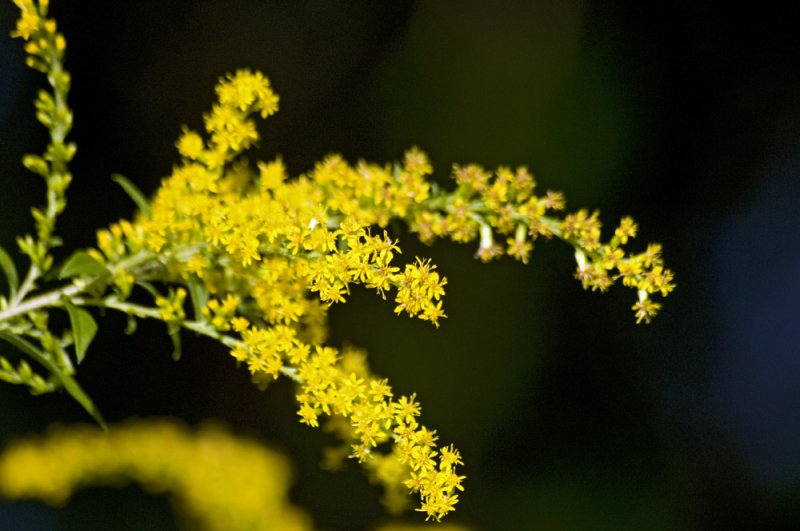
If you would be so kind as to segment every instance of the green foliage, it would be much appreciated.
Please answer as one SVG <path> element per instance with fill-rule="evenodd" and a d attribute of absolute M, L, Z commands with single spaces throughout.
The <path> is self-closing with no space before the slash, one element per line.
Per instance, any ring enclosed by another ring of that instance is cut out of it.
<path fill-rule="evenodd" d="M 107 268 L 85 251 L 75 251 L 66 261 L 61 267 L 57 276 L 61 280 L 79 276 L 101 278 L 110 274 Z"/>
<path fill-rule="evenodd" d="M 2 246 L 0 246 L 0 268 L 3 272 L 8 286 L 11 298 L 13 299 L 16 295 L 19 284 L 18 274 L 14 262 Z"/>
<path fill-rule="evenodd" d="M 97 330 L 97 324 L 89 312 L 76 306 L 70 301 L 68 297 L 64 296 L 62 301 L 69 315 L 75 348 L 77 363 L 81 363 L 90 344 L 94 338 Z"/>
<path fill-rule="evenodd" d="M 120 174 L 112 174 L 112 180 L 120 185 L 134 202 L 142 214 L 149 219 L 152 218 L 152 212 L 146 198 L 136 185 L 124 176 Z"/>

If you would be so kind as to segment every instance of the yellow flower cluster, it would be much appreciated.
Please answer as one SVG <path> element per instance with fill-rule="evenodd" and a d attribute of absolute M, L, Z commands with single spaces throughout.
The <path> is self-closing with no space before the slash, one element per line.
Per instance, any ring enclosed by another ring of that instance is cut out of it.
<path fill-rule="evenodd" d="M 329 347 L 319 347 L 298 364 L 299 393 L 297 398 L 301 406 L 298 412 L 302 423 L 318 427 L 320 414 L 332 417 L 327 426 L 349 443 L 349 457 L 356 459 L 366 467 L 374 481 L 382 484 L 385 489 L 385 503 L 390 510 L 400 510 L 406 507 L 407 491 L 418 493 L 422 501 L 419 511 L 438 521 L 454 509 L 464 476 L 457 475 L 456 467 L 463 464 L 459 452 L 451 446 L 438 448 L 436 432 L 428 429 L 416 421 L 421 411 L 414 395 L 395 399 L 387 380 L 374 377 L 367 367 L 362 353 L 348 348 L 342 353 Z M 380 450 L 387 443 L 391 448 L 385 453 Z"/>
<path fill-rule="evenodd" d="M 576 246 L 576 257 L 578 267 L 575 275 L 586 289 L 605 291 L 618 279 L 622 279 L 623 285 L 637 289 L 639 298 L 633 307 L 638 322 L 650 322 L 662 305 L 651 300 L 648 296 L 656 293 L 666 297 L 674 288 L 674 273 L 664 267 L 660 244 L 650 244 L 644 252 L 636 254 L 626 254 L 621 246 L 636 235 L 638 228 L 632 218 L 626 217 L 622 219 L 610 242 L 604 244 L 600 240 L 601 225 L 597 212 L 590 215 L 585 209 L 576 213 L 568 215 L 561 226 L 563 238 Z"/>
<path fill-rule="evenodd" d="M 187 131 L 177 143 L 185 161 L 164 181 L 152 203 L 152 215 L 133 224 L 123 221 L 98 234 L 99 257 L 110 264 L 143 250 L 165 257 L 163 266 L 177 278 L 199 277 L 211 293 L 245 293 L 259 310 L 259 317 L 270 323 L 296 324 L 308 316 L 315 321 L 320 313 L 318 304 L 308 298 L 308 292 L 316 293 L 322 303 L 344 302 L 352 283 L 363 284 L 383 294 L 396 288 L 397 313 L 404 312 L 436 324 L 445 316 L 440 304 L 446 282 L 428 261 L 418 260 L 401 270 L 392 261 L 400 251 L 387 234 L 373 235 L 369 227 L 373 224 L 385 225 L 392 216 L 405 212 L 409 204 L 427 198 L 428 185 L 421 178 L 430 167 L 419 152 L 409 152 L 406 167 L 393 178 L 386 169 L 364 165 L 357 172 L 334 156 L 318 166 L 309 176 L 287 182 L 282 162 L 259 163 L 259 176 L 249 175 L 246 167 L 235 163 L 230 168 L 214 167 L 219 158 L 214 155 L 224 143 L 225 160 L 245 145 L 219 141 L 217 129 L 210 128 L 212 149 L 191 150 L 199 136 Z M 270 97 L 264 76 L 240 72 L 223 81 L 218 89 L 219 95 L 235 94 L 216 104 L 214 113 L 222 113 L 223 101 L 232 100 L 230 112 L 236 112 L 252 98 L 241 99 L 241 92 L 258 95 L 254 102 Z M 248 113 L 263 107 L 262 103 L 251 103 Z M 259 80 L 261 91 L 251 88 Z M 366 203 L 364 194 L 370 194 L 371 202 Z M 238 90 L 243 83 L 248 90 Z"/>
<path fill-rule="evenodd" d="M 276 378 L 282 372 L 295 379 L 298 385 L 299 416 L 301 423 L 318 428 L 322 414 L 330 419 L 329 425 L 345 442 L 346 452 L 338 452 L 338 456 L 355 458 L 371 472 L 371 477 L 385 486 L 387 506 L 395 511 L 406 507 L 408 492 L 419 493 L 422 500 L 421 510 L 437 520 L 454 509 L 463 478 L 456 473 L 456 466 L 463 465 L 459 452 L 452 447 L 437 448 L 435 433 L 417 422 L 421 409 L 414 396 L 393 400 L 393 392 L 387 381 L 370 374 L 363 353 L 350 348 L 341 351 L 327 346 L 311 346 L 298 339 L 292 327 L 277 325 L 267 329 L 251 326 L 240 332 L 242 340 L 231 353 L 240 362 L 245 362 L 258 381 Z M 380 449 L 386 444 L 392 445 L 390 451 L 384 453 Z"/>
<path fill-rule="evenodd" d="M 159 309 L 162 321 L 169 323 L 182 321 L 185 317 L 184 306 L 184 302 L 187 294 L 185 289 L 179 288 L 167 297 L 156 297 L 155 304 Z"/>
<path fill-rule="evenodd" d="M 423 512 L 437 520 L 454 509 L 463 477 L 455 472 L 462 459 L 453 447 L 437 447 L 435 434 L 417 423 L 419 408 L 412 396 L 393 400 L 390 385 L 370 374 L 365 364 L 352 362 L 354 358 L 324 344 L 327 306 L 345 301 L 352 285 L 360 284 L 377 291 L 383 297 L 393 292 L 395 311 L 438 324 L 445 314 L 441 304 L 446 280 L 429 260 L 419 258 L 402 265 L 394 262 L 401 250 L 385 229 L 392 219 L 401 219 L 428 244 L 440 236 L 464 243 L 479 238 L 478 257 L 486 262 L 504 253 L 527 263 L 536 237 L 560 237 L 575 247 L 583 286 L 604 290 L 618 278 L 638 290 L 637 319 L 648 320 L 660 306 L 648 298 L 649 293 L 667 294 L 672 288 L 672 273 L 663 268 L 656 245 L 639 255 L 627 256 L 621 247 L 638 232 L 634 222 L 625 217 L 609 243 L 601 242 L 599 216 L 582 211 L 559 219 L 549 214 L 564 209 L 564 198 L 557 192 L 535 195 L 535 180 L 526 168 L 499 168 L 492 173 L 475 164 L 452 167 L 457 189 L 444 192 L 425 178 L 433 171 L 424 152 L 412 147 L 400 164 L 382 166 L 361 161 L 352 166 L 336 154 L 323 159 L 309 173 L 290 180 L 281 159 L 249 165 L 238 155 L 259 139 L 250 115 L 267 116 L 277 110 L 277 99 L 264 75 L 244 70 L 221 79 L 216 91 L 220 100 L 204 118 L 209 140 L 186 128 L 176 144 L 183 160 L 162 183 L 147 210 L 132 223 L 123 221 L 98 234 L 98 249 L 92 255 L 112 271 L 127 261 L 141 265 L 134 275 L 148 291 L 152 280 L 189 287 L 198 320 L 191 329 L 221 339 L 261 386 L 283 374 L 297 381 L 300 422 L 318 427 L 320 414 L 332 419 L 337 432 L 350 444 L 349 457 L 357 459 L 386 487 L 388 505 L 399 507 L 409 491 L 421 495 Z M 155 299 L 160 318 L 173 323 L 186 317 L 180 310 L 187 292 L 179 290 Z M 388 453 L 377 450 L 384 444 L 392 446 Z M 126 295 L 117 284 L 117 295 Z"/>
<path fill-rule="evenodd" d="M 186 130 L 176 144 L 184 160 L 162 184 L 152 202 L 150 216 L 142 215 L 133 223 L 121 222 L 100 233 L 94 257 L 110 266 L 138 253 L 151 253 L 161 261 L 160 274 L 149 262 L 147 271 L 137 272 L 138 278 L 162 274 L 165 281 L 199 283 L 211 297 L 201 311 L 205 324 L 217 331 L 239 334 L 231 353 L 237 361 L 245 363 L 257 383 L 264 385 L 282 373 L 298 381 L 301 420 L 316 427 L 318 415 L 339 416 L 350 421 L 351 430 L 345 438 L 353 443 L 352 456 L 367 464 L 393 458 L 400 473 L 386 488 L 420 493 L 426 514 L 437 519 L 453 509 L 462 477 L 454 473 L 456 462 L 434 460 L 449 453 L 437 449 L 430 432 L 418 425 L 405 398 L 392 403 L 389 385 L 370 376 L 364 364 L 357 373 L 341 365 L 338 350 L 323 346 L 326 305 L 344 301 L 352 284 L 361 284 L 383 295 L 395 291 L 395 310 L 439 325 L 445 281 L 428 260 L 419 259 L 401 268 L 393 263 L 400 250 L 387 233 L 373 234 L 371 225 L 386 226 L 391 218 L 406 215 L 429 198 L 430 186 L 423 178 L 432 171 L 425 155 L 415 149 L 408 152 L 403 165 L 393 169 L 363 163 L 354 169 L 335 155 L 318 164 L 310 174 L 290 181 L 281 160 L 257 164 L 258 175 L 234 158 L 258 137 L 249 124 L 249 113 L 271 114 L 277 101 L 261 73 L 239 72 L 222 80 L 217 89 L 219 101 L 205 120 L 210 139 L 208 148 L 199 134 Z M 186 318 L 181 309 L 187 291 L 181 288 L 155 300 L 161 319 L 170 322 Z M 391 440 L 394 449 L 386 457 L 374 451 L 377 445 Z"/>
<path fill-rule="evenodd" d="M 0 456 L 0 494 L 9 499 L 38 498 L 52 505 L 64 505 L 75 490 L 91 486 L 107 485 L 115 486 L 128 481 L 135 482 L 151 493 L 168 493 L 193 524 L 208 530 L 263 530 L 298 531 L 312 529 L 308 517 L 288 503 L 290 471 L 285 458 L 252 441 L 234 437 L 219 427 L 207 426 L 191 431 L 171 420 L 139 420 L 111 427 L 107 433 L 90 426 L 58 427 L 45 437 L 33 437 L 13 443 Z"/>
<path fill-rule="evenodd" d="M 259 72 L 240 70 L 236 74 L 227 76 L 227 82 L 220 83 L 216 90 L 219 102 L 213 106 L 211 112 L 204 116 L 205 127 L 210 136 L 210 141 L 207 147 L 198 133 L 186 129 L 177 144 L 179 151 L 186 159 L 199 161 L 208 168 L 217 169 L 243 150 L 249 148 L 258 138 L 255 122 L 249 118 L 250 114 L 257 113 L 264 119 L 278 111 L 278 97 L 271 89 L 268 79 Z M 203 172 L 200 166 L 190 167 L 189 171 L 199 171 L 199 186 L 213 186 L 213 175 Z M 203 184 L 203 178 L 208 180 Z"/>
<path fill-rule="evenodd" d="M 32 0 L 13 0 L 14 4 L 21 10 L 15 29 L 11 33 L 11 37 L 19 37 L 26 41 L 25 50 L 28 55 L 25 62 L 28 66 L 43 72 L 47 72 L 51 69 L 52 63 L 60 63 L 66 48 L 66 42 L 63 36 L 57 32 L 55 19 L 47 18 L 49 0 L 40 0 L 36 3 Z M 69 74 L 63 73 L 67 78 Z M 54 61 L 54 56 L 58 57 Z"/>
<path fill-rule="evenodd" d="M 638 225 L 629 217 L 623 218 L 610 241 L 605 243 L 601 239 L 601 224 L 598 211 L 589 214 L 586 209 L 567 215 L 561 220 L 550 213 L 565 209 L 565 198 L 558 192 L 548 191 L 542 196 L 534 195 L 536 182 L 525 166 L 513 170 L 501 166 L 493 173 L 476 164 L 465 166 L 454 165 L 452 175 L 458 186 L 453 193 L 435 195 L 414 212 L 410 224 L 424 242 L 431 243 L 438 237 L 446 236 L 457 242 L 466 242 L 478 238 L 480 243 L 476 256 L 485 262 L 506 254 L 524 263 L 528 262 L 533 243 L 539 236 L 559 238 L 574 246 L 578 265 L 576 276 L 586 289 L 605 291 L 619 278 L 623 285 L 637 289 L 639 299 L 633 307 L 638 322 L 649 321 L 662 306 L 648 298 L 653 294 L 667 295 L 675 288 L 673 271 L 664 268 L 660 245 L 651 243 L 643 253 L 629 255 L 622 247 L 637 235 Z M 505 238 L 505 247 L 495 239 L 497 233 Z"/>

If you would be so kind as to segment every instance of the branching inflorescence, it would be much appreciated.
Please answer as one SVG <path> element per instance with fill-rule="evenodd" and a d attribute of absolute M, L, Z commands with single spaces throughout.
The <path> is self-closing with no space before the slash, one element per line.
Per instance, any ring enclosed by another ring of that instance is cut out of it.
<path fill-rule="evenodd" d="M 398 241 L 387 231 L 390 221 L 401 220 L 427 244 L 444 237 L 463 243 L 479 241 L 476 256 L 485 262 L 506 254 L 526 264 L 537 238 L 557 238 L 573 246 L 578 266 L 576 275 L 586 289 L 605 291 L 618 280 L 636 290 L 635 320 L 649 322 L 661 307 L 650 296 L 667 294 L 674 288 L 672 272 L 663 267 L 660 245 L 652 244 L 638 255 L 625 249 L 638 230 L 632 218 L 623 218 L 609 241 L 603 241 L 598 213 L 584 210 L 560 216 L 566 205 L 562 194 L 550 191 L 537 196 L 535 179 L 525 167 L 488 170 L 474 164 L 453 166 L 454 190 L 444 190 L 428 179 L 432 168 L 424 152 L 412 147 L 398 164 L 349 163 L 337 155 L 328 156 L 306 174 L 290 179 L 280 158 L 251 165 L 241 155 L 259 139 L 255 118 L 267 118 L 278 110 L 278 98 L 264 74 L 243 69 L 221 79 L 216 88 L 217 102 L 204 117 L 205 134 L 185 128 L 176 145 L 182 159 L 148 202 L 130 181 L 117 177 L 139 207 L 138 215 L 97 232 L 97 248 L 74 253 L 58 271 L 67 284 L 36 296 L 31 294 L 44 274 L 52 269 L 55 216 L 64 208 L 64 191 L 71 178 L 65 167 L 76 149 L 63 141 L 72 119 L 65 100 L 70 77 L 61 69 L 65 41 L 46 17 L 47 1 L 14 0 L 23 12 L 14 35 L 25 39 L 30 65 L 48 74 L 54 94 L 39 93 L 37 115 L 50 131 L 52 140 L 44 157 L 26 156 L 26 167 L 44 176 L 48 186 L 48 208 L 34 211 L 39 236 L 20 239 L 20 246 L 33 265 L 20 288 L 11 260 L 1 253 L 9 276 L 10 297 L 0 299 L 0 336 L 41 362 L 52 374 L 49 380 L 33 375 L 26 363 L 15 368 L 2 358 L 4 379 L 44 392 L 62 385 L 99 419 L 99 414 L 71 377 L 74 371 L 67 350 L 73 344 L 79 362 L 97 327 L 86 307 L 115 309 L 130 317 L 163 320 L 178 349 L 181 328 L 221 341 L 262 387 L 282 375 L 296 381 L 299 421 L 313 427 L 326 423 L 343 441 L 342 448 L 329 452 L 328 466 L 336 467 L 345 456 L 357 459 L 386 490 L 386 502 L 392 509 L 403 509 L 408 491 L 420 495 L 422 512 L 436 520 L 453 510 L 462 489 L 461 456 L 452 445 L 439 445 L 437 433 L 419 423 L 420 408 L 413 395 L 396 397 L 387 381 L 371 374 L 360 351 L 325 345 L 327 308 L 346 300 L 352 285 L 362 285 L 394 300 L 395 311 L 439 325 L 446 316 L 443 305 L 446 280 L 428 258 L 400 263 Z M 58 338 L 48 330 L 47 312 L 51 307 L 68 311 L 72 329 Z"/>

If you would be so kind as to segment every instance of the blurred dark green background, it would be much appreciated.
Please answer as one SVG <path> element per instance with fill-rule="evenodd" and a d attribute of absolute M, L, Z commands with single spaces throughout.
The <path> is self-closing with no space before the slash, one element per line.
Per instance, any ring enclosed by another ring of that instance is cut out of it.
<path fill-rule="evenodd" d="M 440 329 L 393 315 L 391 304 L 362 289 L 332 311 L 332 343 L 350 342 L 368 348 L 375 371 L 388 377 L 399 393 L 418 392 L 426 422 L 463 451 L 467 488 L 453 520 L 484 530 L 612 530 L 800 529 L 800 337 L 798 265 L 800 261 L 800 46 L 795 17 L 770 7 L 699 7 L 693 2 L 368 2 L 166 1 L 107 2 L 54 0 L 53 11 L 68 42 L 67 66 L 73 75 L 75 178 L 60 231 L 69 248 L 92 245 L 95 229 L 132 213 L 132 204 L 109 176 L 122 172 L 150 194 L 177 160 L 173 144 L 183 124 L 199 128 L 218 76 L 240 67 L 264 69 L 281 97 L 281 112 L 267 122 L 257 157 L 282 156 L 293 174 L 303 173 L 328 152 L 377 161 L 397 160 L 414 143 L 430 154 L 439 180 L 446 183 L 451 163 L 529 165 L 543 188 L 563 190 L 571 207 L 600 208 L 608 226 L 629 213 L 640 222 L 640 245 L 659 240 L 679 285 L 652 326 L 636 326 L 629 308 L 635 295 L 620 287 L 605 296 L 584 292 L 572 277 L 573 255 L 562 243 L 539 243 L 528 267 L 506 260 L 484 266 L 472 259 L 473 247 L 442 243 L 428 249 L 401 233 L 403 257 L 430 256 L 448 278 L 447 319 Z M 78 377 L 110 421 L 136 416 L 175 416 L 193 423 L 213 416 L 288 453 L 296 465 L 295 501 L 310 510 L 321 529 L 366 530 L 383 518 L 378 494 L 356 467 L 335 475 L 317 469 L 326 435 L 297 424 L 290 387 L 281 383 L 260 394 L 221 348 L 188 336 L 183 361 L 171 362 L 169 341 L 160 326 L 143 323 L 135 336 L 123 336 L 124 320 L 108 314 Z M 23 66 L 22 44 L 3 37 L 0 53 L 0 243 L 12 250 L 15 235 L 32 229 L 28 208 L 43 201 L 42 184 L 18 163 L 22 153 L 40 150 L 46 136 L 33 118 L 32 99 L 42 80 Z M 84 491 L 61 513 L 36 503 L 0 505 L 1 529 L 174 529 L 168 502 L 130 489 Z M 3 385 L 0 443 L 55 422 L 89 421 L 65 396 L 32 397 L 22 390 Z M 0 34 L 13 28 L 14 8 L 8 0 L 0 4 Z"/>

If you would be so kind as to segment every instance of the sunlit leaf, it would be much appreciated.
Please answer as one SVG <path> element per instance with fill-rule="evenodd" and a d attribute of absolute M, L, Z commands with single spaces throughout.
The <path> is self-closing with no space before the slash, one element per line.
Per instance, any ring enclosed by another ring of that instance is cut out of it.
<path fill-rule="evenodd" d="M 194 310 L 195 320 L 202 321 L 202 309 L 205 308 L 208 303 L 209 293 L 202 281 L 194 275 L 190 275 L 188 282 L 188 286 L 191 299 Z"/>
<path fill-rule="evenodd" d="M 71 325 L 74 339 L 77 362 L 81 363 L 89 346 L 95 335 L 97 330 L 97 325 L 90 313 L 76 306 L 66 297 L 62 297 L 62 301 L 69 315 Z"/>
<path fill-rule="evenodd" d="M 132 335 L 136 331 L 138 323 L 134 315 L 128 315 L 127 323 L 124 332 L 127 335 Z"/>
<path fill-rule="evenodd" d="M 176 323 L 168 323 L 168 334 L 173 344 L 173 350 L 172 357 L 174 361 L 179 361 L 182 355 L 182 345 L 180 333 L 180 325 Z"/>
<path fill-rule="evenodd" d="M 67 260 L 61 268 L 59 274 L 59 279 L 63 279 L 78 276 L 93 276 L 98 277 L 110 274 L 108 269 L 85 251 L 75 251 Z"/>
<path fill-rule="evenodd" d="M 0 268 L 4 272 L 10 293 L 12 300 L 16 294 L 19 283 L 17 271 L 13 261 L 1 245 L 0 248 Z"/>

